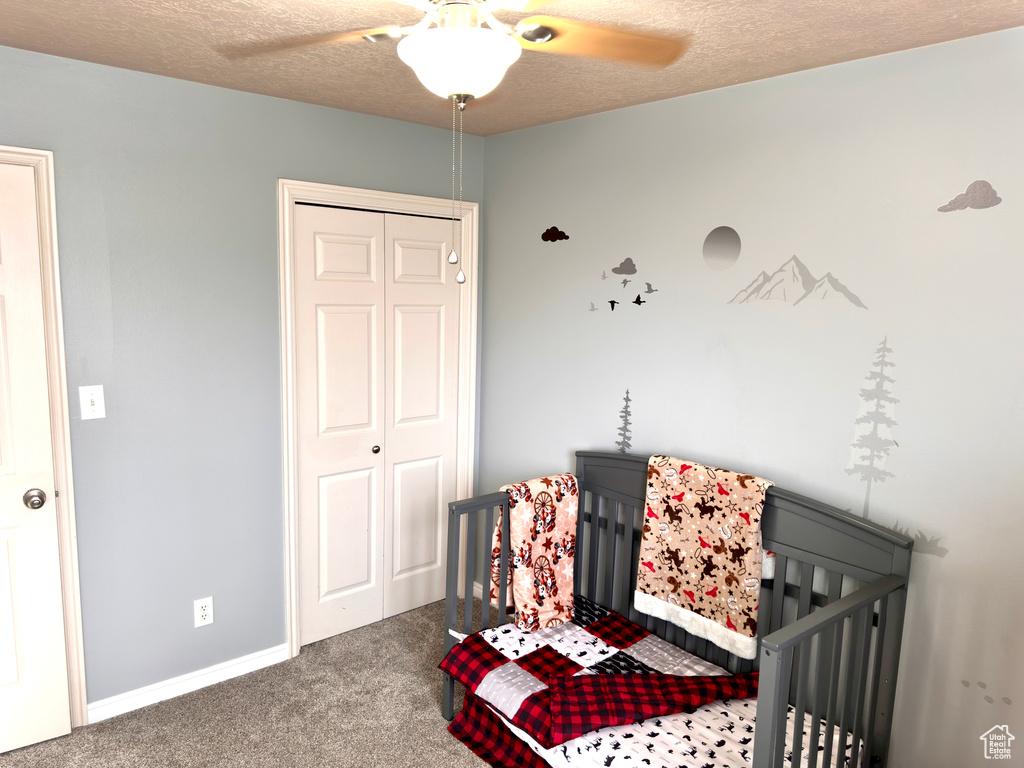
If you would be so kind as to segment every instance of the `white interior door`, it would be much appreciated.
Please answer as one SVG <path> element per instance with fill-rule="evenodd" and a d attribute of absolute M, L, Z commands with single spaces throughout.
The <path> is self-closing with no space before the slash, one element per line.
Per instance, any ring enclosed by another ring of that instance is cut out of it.
<path fill-rule="evenodd" d="M 46 358 L 41 291 L 38 212 L 36 206 L 35 170 L 30 166 L 0 164 L 0 752 L 70 733 L 70 711 L 57 530 Z M 27 506 L 25 494 L 36 489 L 47 498 L 37 510 Z"/>
<path fill-rule="evenodd" d="M 299 544 L 299 608 L 302 645 L 382 619 L 385 481 L 383 444 L 384 294 L 384 219 L 382 214 L 297 204 L 294 219 L 296 267 L 295 273 Z"/>
<path fill-rule="evenodd" d="M 386 218 L 385 299 L 387 311 L 386 355 L 385 442 L 387 490 L 385 503 L 384 616 L 391 616 L 444 598 L 447 502 L 456 498 L 456 470 L 459 350 L 459 286 L 454 279 L 455 269 L 445 261 L 450 250 L 451 222 L 432 218 L 388 214 Z"/>
<path fill-rule="evenodd" d="M 446 503 L 455 497 L 459 374 L 459 287 L 446 261 L 451 221 L 425 217 L 296 204 L 294 212 L 294 255 L 299 616 L 300 642 L 304 645 L 444 597 Z"/>

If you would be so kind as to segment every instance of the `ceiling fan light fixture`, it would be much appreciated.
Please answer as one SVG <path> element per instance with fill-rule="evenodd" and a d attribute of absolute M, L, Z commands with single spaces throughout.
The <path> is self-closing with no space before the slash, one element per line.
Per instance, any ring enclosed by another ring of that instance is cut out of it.
<path fill-rule="evenodd" d="M 409 35 L 401 40 L 397 48 L 398 55 L 415 73 L 423 85 L 434 94 L 446 99 L 454 95 L 482 96 L 494 89 L 501 81 L 510 65 L 521 56 L 522 47 L 515 39 L 499 31 L 483 27 L 434 27 Z"/>

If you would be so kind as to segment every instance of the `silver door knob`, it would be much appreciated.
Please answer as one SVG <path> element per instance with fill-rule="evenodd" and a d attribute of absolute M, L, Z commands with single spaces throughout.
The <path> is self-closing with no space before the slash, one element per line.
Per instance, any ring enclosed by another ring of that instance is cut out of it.
<path fill-rule="evenodd" d="M 377 454 L 379 453 L 381 449 L 379 445 L 376 445 L 371 448 L 372 453 Z"/>
<path fill-rule="evenodd" d="M 41 508 L 45 503 L 46 499 L 46 495 L 41 489 L 31 489 L 24 494 L 23 499 L 25 506 L 33 510 Z"/>

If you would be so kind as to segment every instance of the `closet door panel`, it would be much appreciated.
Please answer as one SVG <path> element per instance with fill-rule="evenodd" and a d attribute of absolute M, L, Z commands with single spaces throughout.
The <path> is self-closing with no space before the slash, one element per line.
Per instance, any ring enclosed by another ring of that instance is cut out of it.
<path fill-rule="evenodd" d="M 294 219 L 296 350 L 297 467 L 300 643 L 305 644 L 382 619 L 383 596 L 385 461 L 383 449 L 385 332 L 383 263 L 384 249 L 384 215 L 379 213 L 297 205 Z"/>
<path fill-rule="evenodd" d="M 389 325 L 385 353 L 388 371 L 385 405 L 385 439 L 388 456 L 384 606 L 385 617 L 443 598 L 446 539 L 444 535 L 447 502 L 456 496 L 455 482 L 458 388 L 459 311 L 460 287 L 454 279 L 457 270 L 446 263 L 451 246 L 451 223 L 447 220 L 390 214 L 386 215 L 385 310 Z"/>
<path fill-rule="evenodd" d="M 377 335 L 377 308 L 372 306 L 321 305 L 316 307 L 317 319 L 317 389 L 319 434 L 323 435 L 333 432 L 373 429 L 376 393 L 379 385 L 375 362 L 375 339 Z"/>
<path fill-rule="evenodd" d="M 395 365 L 394 388 L 394 426 L 398 427 L 443 419 L 444 365 L 444 306 L 396 306 L 394 310 L 395 326 L 394 331 Z"/>

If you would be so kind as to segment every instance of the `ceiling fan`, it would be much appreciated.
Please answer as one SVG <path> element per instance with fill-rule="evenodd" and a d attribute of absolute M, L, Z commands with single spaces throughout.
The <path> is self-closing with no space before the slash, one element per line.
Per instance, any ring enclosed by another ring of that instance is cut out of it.
<path fill-rule="evenodd" d="M 554 16 L 534 15 L 509 25 L 497 19 L 494 13 L 504 11 L 530 13 L 551 4 L 554 0 L 392 0 L 424 11 L 424 18 L 412 26 L 383 26 L 360 30 L 326 33 L 230 47 L 222 51 L 232 59 L 319 44 L 373 42 L 398 39 L 398 56 L 412 68 L 427 89 L 445 99 L 455 99 L 461 108 L 472 98 L 484 95 L 498 85 L 510 65 L 517 60 L 523 49 L 661 68 L 667 67 L 679 58 L 689 45 L 688 37 L 673 37 L 596 25 Z"/>

